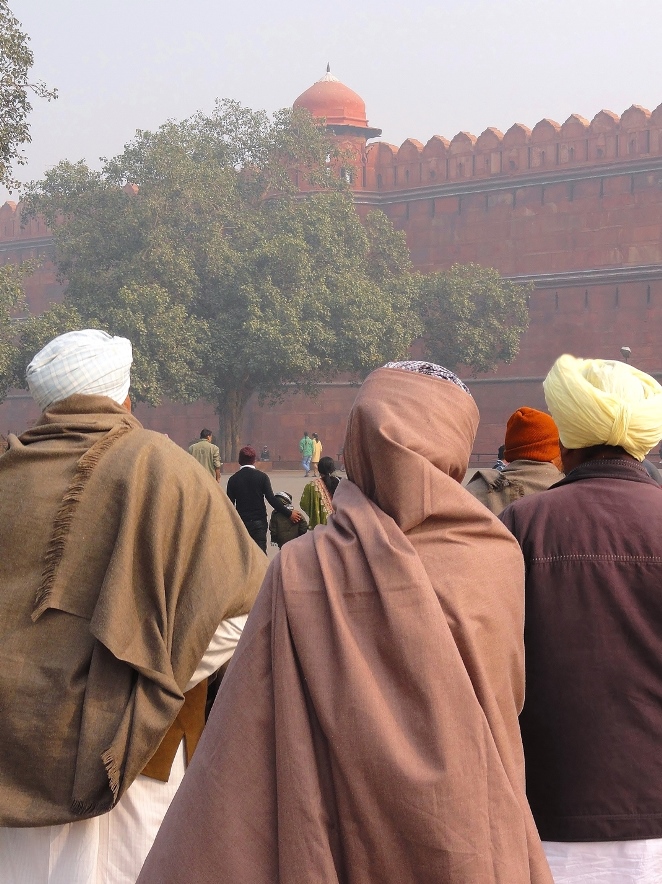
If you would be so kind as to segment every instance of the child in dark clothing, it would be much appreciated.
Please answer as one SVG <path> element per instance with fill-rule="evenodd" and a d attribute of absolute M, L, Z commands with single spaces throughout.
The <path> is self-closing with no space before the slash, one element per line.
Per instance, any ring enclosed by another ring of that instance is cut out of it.
<path fill-rule="evenodd" d="M 274 510 L 271 515 L 269 525 L 272 544 L 277 545 L 279 549 L 282 548 L 283 544 L 307 533 L 308 528 L 308 524 L 304 516 L 298 523 L 292 523 L 289 518 Z M 274 496 L 280 499 L 288 508 L 290 512 L 293 510 L 292 497 L 288 492 L 280 491 L 274 493 Z"/>

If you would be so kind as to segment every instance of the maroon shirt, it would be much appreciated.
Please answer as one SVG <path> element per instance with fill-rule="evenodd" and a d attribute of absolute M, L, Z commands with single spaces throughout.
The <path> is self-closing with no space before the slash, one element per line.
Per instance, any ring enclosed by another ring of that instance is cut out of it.
<path fill-rule="evenodd" d="M 526 565 L 526 700 L 520 720 L 526 761 L 527 794 L 543 840 L 574 841 L 624 840 L 662 837 L 662 491 L 637 462 L 625 459 L 587 461 L 550 489 L 510 504 L 499 517 L 520 542 Z"/>

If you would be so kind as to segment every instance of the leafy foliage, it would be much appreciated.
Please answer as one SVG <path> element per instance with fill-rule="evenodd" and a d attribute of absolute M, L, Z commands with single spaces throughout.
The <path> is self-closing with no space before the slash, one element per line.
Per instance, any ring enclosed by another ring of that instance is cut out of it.
<path fill-rule="evenodd" d="M 424 329 L 423 340 L 427 358 L 451 368 L 461 365 L 469 367 L 474 373 L 492 371 L 499 362 L 512 362 L 519 350 L 520 338 L 528 326 L 528 299 L 533 286 L 517 284 L 501 277 L 496 270 L 473 264 L 452 266 L 449 270 L 435 273 L 423 278 L 421 286 L 420 314 Z"/>
<path fill-rule="evenodd" d="M 342 178 L 333 171 L 336 152 L 323 127 L 302 110 L 283 110 L 272 119 L 231 102 L 220 102 L 211 116 L 198 115 L 184 122 L 169 122 L 153 133 L 140 131 L 120 156 L 108 161 L 99 173 L 82 164 L 61 163 L 26 195 L 25 214 L 43 214 L 55 233 L 59 275 L 68 282 L 64 304 L 51 317 L 70 320 L 73 309 L 84 323 L 129 336 L 134 344 L 133 395 L 154 405 L 164 396 L 186 401 L 201 395 L 216 403 L 220 418 L 223 455 L 227 460 L 236 454 L 242 409 L 253 393 L 276 400 L 286 383 L 311 392 L 321 378 L 344 371 L 360 375 L 386 360 L 404 356 L 421 327 L 414 309 L 419 290 L 402 233 L 395 232 L 384 215 L 373 215 L 362 226 Z M 52 321 L 47 317 L 33 327 L 42 329 Z M 317 189 L 302 195 L 300 187 Z"/>
<path fill-rule="evenodd" d="M 25 159 L 20 147 L 31 140 L 27 118 L 32 108 L 28 97 L 30 92 L 39 97 L 49 100 L 57 98 L 57 91 L 48 89 L 43 82 L 29 80 L 29 72 L 35 59 L 29 47 L 29 39 L 8 7 L 7 0 L 0 0 L 0 183 L 10 188 L 17 186 L 12 174 L 12 165 L 25 163 Z"/>
<path fill-rule="evenodd" d="M 0 401 L 5 397 L 14 377 L 14 366 L 18 355 L 16 315 L 26 309 L 22 288 L 22 278 L 33 269 L 27 263 L 20 267 L 9 263 L 0 267 Z"/>
<path fill-rule="evenodd" d="M 83 163 L 62 162 L 31 188 L 24 201 L 24 216 L 41 214 L 54 231 L 59 276 L 67 285 L 64 303 L 20 325 L 23 363 L 53 335 L 85 324 L 130 337 L 134 346 L 132 396 L 154 405 L 164 397 L 186 402 L 202 396 L 215 404 L 220 417 L 222 455 L 227 460 L 236 457 L 243 408 L 253 394 L 275 402 L 286 387 L 314 392 L 319 381 L 341 372 L 358 377 L 385 361 L 405 357 L 414 339 L 422 335 L 427 357 L 448 366 L 467 365 L 475 371 L 488 371 L 501 361 L 512 361 L 527 323 L 527 289 L 500 278 L 496 271 L 469 264 L 425 277 L 414 274 L 404 237 L 382 213 L 371 213 L 361 224 L 339 167 L 344 162 L 323 127 L 302 110 L 284 110 L 272 117 L 225 100 L 208 116 L 200 114 L 182 122 L 169 121 L 155 132 L 141 132 L 98 173 Z"/>

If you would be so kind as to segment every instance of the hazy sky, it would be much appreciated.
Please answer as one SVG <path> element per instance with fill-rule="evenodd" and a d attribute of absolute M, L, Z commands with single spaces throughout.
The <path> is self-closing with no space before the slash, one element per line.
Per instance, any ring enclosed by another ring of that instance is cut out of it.
<path fill-rule="evenodd" d="M 543 116 L 562 122 L 574 111 L 590 119 L 603 107 L 621 113 L 634 102 L 652 110 L 662 102 L 662 54 L 658 45 L 662 27 L 662 2 L 655 0 L 456 0 L 393 2 L 333 0 L 254 0 L 242 3 L 214 0 L 9 0 L 9 5 L 30 36 L 35 58 L 34 76 L 59 89 L 60 99 L 49 104 L 35 100 L 31 118 L 33 143 L 25 148 L 30 163 L 17 171 L 21 181 L 37 178 L 61 159 L 82 159 L 98 167 L 99 157 L 117 155 L 138 128 L 153 129 L 168 118 L 183 119 L 198 110 L 210 111 L 216 98 L 233 98 L 250 107 L 273 111 L 288 104 L 323 74 L 328 60 L 333 74 L 365 98 L 370 124 L 383 128 L 383 139 L 398 145 L 410 136 L 424 143 L 435 133 L 451 138 L 462 129 L 478 135 L 490 125 L 505 131 L 516 121 L 532 127 Z M 8 196 L 0 189 L 0 204 Z"/>

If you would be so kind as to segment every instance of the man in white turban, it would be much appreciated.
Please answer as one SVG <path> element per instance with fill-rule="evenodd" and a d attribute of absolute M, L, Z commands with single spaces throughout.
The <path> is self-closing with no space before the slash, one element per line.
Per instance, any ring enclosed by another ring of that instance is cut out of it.
<path fill-rule="evenodd" d="M 33 359 L 28 366 L 26 376 L 31 394 L 43 413 L 50 405 L 74 394 L 99 395 L 107 396 L 122 406 L 125 402 L 129 391 L 132 358 L 132 345 L 126 338 L 112 336 L 103 331 L 90 329 L 66 333 L 49 342 Z"/>
<path fill-rule="evenodd" d="M 557 360 L 543 383 L 547 406 L 559 429 L 565 478 L 548 490 L 510 505 L 499 516 L 521 544 L 527 567 L 525 631 L 527 696 L 520 720 L 526 760 L 527 793 L 556 884 L 623 884 L 662 881 L 662 576 L 662 491 L 640 463 L 662 437 L 662 387 L 649 375 L 618 361 L 581 359 L 566 355 Z"/>
<path fill-rule="evenodd" d="M 130 412 L 129 386 L 132 354 L 130 341 L 95 330 L 83 330 L 59 336 L 34 357 L 27 371 L 28 386 L 43 412 L 36 426 L 19 437 L 9 436 L 9 449 L 0 459 L 0 879 L 0 884 L 134 884 L 204 725 L 207 677 L 230 658 L 264 573 L 266 562 L 216 482 L 185 452 L 161 434 L 145 430 Z"/>

